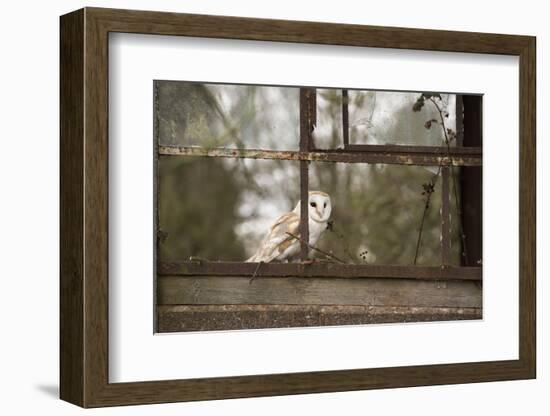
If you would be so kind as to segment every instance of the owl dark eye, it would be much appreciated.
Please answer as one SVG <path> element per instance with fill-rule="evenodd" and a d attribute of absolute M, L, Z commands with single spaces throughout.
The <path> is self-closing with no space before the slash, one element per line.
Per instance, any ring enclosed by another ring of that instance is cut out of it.
<path fill-rule="evenodd" d="M 326 204 L 327 205 L 325 201 L 324 206 L 324 208 L 326 208 Z"/>
<path fill-rule="evenodd" d="M 310 205 L 312 207 L 316 207 L 316 203 L 315 202 L 311 202 Z"/>

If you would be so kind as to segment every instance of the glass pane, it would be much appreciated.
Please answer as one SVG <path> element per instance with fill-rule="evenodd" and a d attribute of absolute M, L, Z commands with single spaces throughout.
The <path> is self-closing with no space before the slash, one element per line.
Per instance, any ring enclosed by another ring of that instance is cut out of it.
<path fill-rule="evenodd" d="M 317 109 L 317 113 L 316 124 L 312 135 L 315 147 L 319 149 L 330 149 L 343 148 L 343 132 L 342 109 L 342 90 L 338 89 L 317 89 L 317 95 L 316 99 Z"/>
<path fill-rule="evenodd" d="M 350 143 L 357 144 L 379 144 L 433 146 L 445 146 L 445 133 L 451 146 L 455 146 L 454 134 L 447 132 L 447 128 L 456 133 L 456 109 L 455 104 L 456 96 L 452 94 L 436 94 L 428 98 L 421 99 L 422 93 L 387 92 L 383 91 L 367 91 L 349 90 Z"/>
<path fill-rule="evenodd" d="M 197 146 L 209 148 L 221 147 L 228 148 L 258 148 L 270 150 L 297 150 L 299 146 L 299 88 L 285 87 L 270 87 L 246 85 L 211 84 L 177 81 L 156 81 L 158 136 L 159 144 L 164 145 Z"/>
<path fill-rule="evenodd" d="M 398 165 L 376 165 L 315 162 L 310 165 L 310 191 L 321 191 L 329 195 L 332 207 L 330 218 L 332 226 L 324 232 L 314 245 L 324 251 L 332 254 L 347 263 L 360 264 L 382 264 L 413 265 L 416 252 L 420 226 L 425 208 L 426 194 L 424 185 L 434 180 L 437 167 L 404 166 Z M 430 198 L 430 206 L 426 213 L 423 226 L 421 245 L 418 251 L 417 265 L 441 265 L 441 248 L 440 244 L 441 228 L 441 176 L 435 181 L 434 191 Z M 318 258 L 327 258 L 323 254 L 316 252 L 311 254 Z M 457 239 L 457 230 L 453 229 L 453 238 Z"/>
<path fill-rule="evenodd" d="M 356 90 L 348 90 L 349 144 L 445 146 L 445 135 L 451 146 L 456 146 L 456 94 L 430 94 L 388 91 Z M 318 149 L 335 149 L 343 147 L 342 89 L 317 89 L 317 124 L 314 131 L 314 143 Z"/>
<path fill-rule="evenodd" d="M 159 249 L 159 261 L 178 262 L 191 260 L 222 261 L 244 261 L 254 254 L 268 230 L 278 217 L 294 208 L 299 198 L 299 162 L 289 161 L 217 158 L 209 157 L 180 157 L 160 156 L 159 161 L 159 173 L 158 184 L 160 240 Z"/>

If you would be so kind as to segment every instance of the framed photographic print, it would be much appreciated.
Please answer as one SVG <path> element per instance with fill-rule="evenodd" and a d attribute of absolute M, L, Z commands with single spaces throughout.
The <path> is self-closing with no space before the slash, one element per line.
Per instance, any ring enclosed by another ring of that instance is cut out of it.
<path fill-rule="evenodd" d="M 482 164 L 481 142 L 482 96 L 476 95 L 277 86 L 221 84 L 156 80 L 154 86 L 156 181 L 154 192 L 156 198 L 157 332 L 167 332 L 470 319 L 482 318 L 481 194 Z"/>
<path fill-rule="evenodd" d="M 152 403 L 535 378 L 535 41 L 534 37 L 89 8 L 61 16 L 61 398 L 84 407 Z"/>

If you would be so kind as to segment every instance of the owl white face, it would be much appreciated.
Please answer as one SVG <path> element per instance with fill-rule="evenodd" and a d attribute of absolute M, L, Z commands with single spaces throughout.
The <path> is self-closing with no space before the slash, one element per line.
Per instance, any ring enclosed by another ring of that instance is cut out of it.
<path fill-rule="evenodd" d="M 328 194 L 318 191 L 309 192 L 309 199 L 308 204 L 309 218 L 315 221 L 320 222 L 327 222 L 330 216 L 332 208 L 331 204 L 331 200 Z"/>

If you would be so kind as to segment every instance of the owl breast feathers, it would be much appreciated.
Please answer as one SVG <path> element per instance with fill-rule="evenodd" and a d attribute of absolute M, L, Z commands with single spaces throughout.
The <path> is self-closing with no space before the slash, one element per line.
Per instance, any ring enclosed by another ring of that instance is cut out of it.
<path fill-rule="evenodd" d="M 291 261 L 296 258 L 300 251 L 300 242 L 296 237 L 300 238 L 299 225 L 300 227 L 300 216 L 301 206 L 299 201 L 293 211 L 285 214 L 278 218 L 270 228 L 263 240 L 257 252 L 246 261 L 249 262 Z M 331 208 L 331 203 L 330 198 L 327 193 L 316 191 L 311 191 L 309 195 L 308 207 L 309 219 L 308 223 L 309 227 L 309 245 L 314 247 L 322 233 L 327 227 L 327 223 L 330 216 Z"/>

